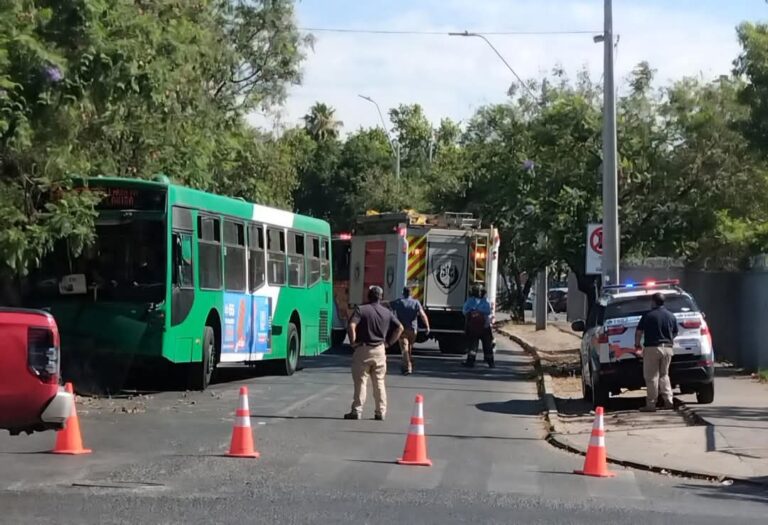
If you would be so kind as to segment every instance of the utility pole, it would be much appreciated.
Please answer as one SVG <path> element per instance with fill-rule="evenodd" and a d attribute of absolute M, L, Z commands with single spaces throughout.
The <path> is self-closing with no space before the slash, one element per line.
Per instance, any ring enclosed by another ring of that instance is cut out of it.
<path fill-rule="evenodd" d="M 399 182 L 400 174 L 400 170 L 401 160 L 400 153 L 401 149 L 399 141 L 395 140 L 394 142 L 395 150 L 395 177 Z"/>
<path fill-rule="evenodd" d="M 615 94 L 614 79 L 614 41 L 612 17 L 612 0 L 604 0 L 604 32 L 602 39 L 604 50 L 604 97 L 603 120 L 603 215 L 602 264 L 603 284 L 619 284 L 620 240 L 618 218 L 617 175 L 617 140 Z"/>

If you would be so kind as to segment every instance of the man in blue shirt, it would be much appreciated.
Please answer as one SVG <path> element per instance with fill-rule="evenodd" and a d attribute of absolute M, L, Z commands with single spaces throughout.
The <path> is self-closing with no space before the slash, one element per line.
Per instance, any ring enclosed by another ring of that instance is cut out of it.
<path fill-rule="evenodd" d="M 420 317 L 427 333 L 429 335 L 430 327 L 428 318 L 420 302 L 411 296 L 411 290 L 407 287 L 403 289 L 403 296 L 390 304 L 397 318 L 404 328 L 399 340 L 402 358 L 401 372 L 405 375 L 411 375 L 413 368 L 412 355 L 412 351 L 418 329 L 418 319 Z"/>
<path fill-rule="evenodd" d="M 464 366 L 473 367 L 474 365 L 479 344 L 482 340 L 484 359 L 490 368 L 495 368 L 493 335 L 491 325 L 492 308 L 485 296 L 484 288 L 480 285 L 474 285 L 470 290 L 470 295 L 463 307 L 463 311 L 465 318 L 465 333 L 468 339 L 469 347 L 466 361 L 462 362 Z"/>

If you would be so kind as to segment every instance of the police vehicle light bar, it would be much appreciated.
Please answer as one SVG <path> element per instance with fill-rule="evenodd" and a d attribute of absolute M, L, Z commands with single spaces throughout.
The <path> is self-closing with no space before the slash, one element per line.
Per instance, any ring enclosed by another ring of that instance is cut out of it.
<path fill-rule="evenodd" d="M 671 279 L 665 280 L 655 281 L 651 280 L 641 283 L 628 283 L 617 285 L 610 285 L 602 287 L 605 290 L 617 290 L 621 289 L 650 288 L 666 286 L 674 286 L 679 285 L 679 279 Z"/>

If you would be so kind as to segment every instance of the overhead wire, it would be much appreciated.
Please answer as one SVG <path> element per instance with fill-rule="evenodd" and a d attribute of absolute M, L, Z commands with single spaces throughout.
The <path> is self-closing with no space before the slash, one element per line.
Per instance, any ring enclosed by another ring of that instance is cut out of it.
<path fill-rule="evenodd" d="M 404 35 L 414 35 L 445 36 L 449 35 L 450 31 L 431 31 L 409 30 L 366 29 L 350 28 L 301 27 L 297 30 L 305 32 L 320 32 L 362 34 Z M 541 31 L 482 31 L 477 34 L 489 35 L 509 36 L 564 35 L 578 35 L 599 33 L 602 31 L 580 30 L 543 30 Z"/>

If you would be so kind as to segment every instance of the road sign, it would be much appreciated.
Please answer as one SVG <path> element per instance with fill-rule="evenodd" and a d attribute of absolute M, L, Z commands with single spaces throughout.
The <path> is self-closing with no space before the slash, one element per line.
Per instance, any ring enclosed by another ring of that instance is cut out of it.
<path fill-rule="evenodd" d="M 602 244 L 603 232 L 603 228 L 601 224 L 589 224 L 587 227 L 586 257 L 585 274 L 590 275 L 598 275 L 602 273 L 602 255 L 603 249 Z"/>

